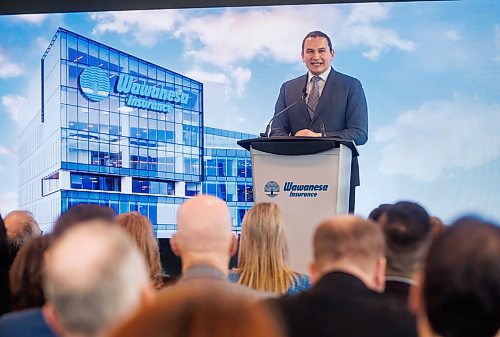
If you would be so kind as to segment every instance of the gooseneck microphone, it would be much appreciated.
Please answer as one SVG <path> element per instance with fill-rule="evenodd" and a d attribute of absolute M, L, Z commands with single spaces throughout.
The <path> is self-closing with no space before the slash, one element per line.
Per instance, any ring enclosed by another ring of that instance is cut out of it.
<path fill-rule="evenodd" d="M 266 126 L 265 133 L 260 133 L 260 137 L 269 137 L 270 130 L 273 120 L 277 117 L 281 115 L 286 112 L 294 106 L 305 99 L 307 96 L 307 90 L 305 86 L 302 90 L 302 94 L 301 98 L 297 100 L 277 113 L 270 119 Z"/>

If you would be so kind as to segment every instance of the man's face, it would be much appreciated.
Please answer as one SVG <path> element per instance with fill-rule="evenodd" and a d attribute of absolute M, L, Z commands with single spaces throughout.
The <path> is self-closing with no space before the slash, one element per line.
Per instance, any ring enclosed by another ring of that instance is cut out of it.
<path fill-rule="evenodd" d="M 303 62 L 305 63 L 308 69 L 311 73 L 315 75 L 319 75 L 326 71 L 330 66 L 330 64 L 334 57 L 334 52 L 329 49 L 328 43 L 326 38 L 322 37 L 309 37 L 304 42 L 304 46 L 303 50 L 301 54 Z"/>

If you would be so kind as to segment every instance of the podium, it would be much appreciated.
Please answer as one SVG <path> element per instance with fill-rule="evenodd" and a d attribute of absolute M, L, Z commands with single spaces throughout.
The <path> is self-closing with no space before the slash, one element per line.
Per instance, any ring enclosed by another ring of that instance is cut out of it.
<path fill-rule="evenodd" d="M 358 152 L 353 142 L 332 138 L 300 137 L 279 136 L 277 137 L 248 139 L 238 141 L 237 144 L 251 152 L 254 203 L 272 202 L 278 205 L 282 211 L 288 248 L 288 263 L 292 269 L 299 272 L 308 273 L 309 263 L 313 261 L 312 242 L 315 228 L 324 220 L 337 214 L 348 214 L 351 167 L 352 156 L 358 156 Z"/>

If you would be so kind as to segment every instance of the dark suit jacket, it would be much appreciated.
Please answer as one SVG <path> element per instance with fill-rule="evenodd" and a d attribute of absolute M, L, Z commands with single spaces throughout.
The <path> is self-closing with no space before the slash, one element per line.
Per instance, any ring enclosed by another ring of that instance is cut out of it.
<path fill-rule="evenodd" d="M 415 319 L 407 311 L 395 310 L 387 303 L 384 295 L 367 288 L 362 281 L 349 274 L 340 272 L 333 272 L 323 276 L 311 289 L 295 296 L 287 296 L 266 302 L 283 317 L 290 337 L 308 337 L 312 336 L 331 337 L 417 337 L 417 331 Z"/>
<path fill-rule="evenodd" d="M 408 309 L 408 300 L 410 288 L 411 286 L 409 282 L 405 282 L 394 280 L 386 280 L 385 289 L 384 293 L 390 302 L 399 309 Z"/>
<path fill-rule="evenodd" d="M 309 117 L 305 100 L 300 102 L 286 112 L 276 117 L 273 121 L 270 136 L 284 136 L 293 135 L 298 131 L 304 129 L 310 129 L 316 132 L 321 132 L 323 123 L 327 137 L 334 137 L 346 140 L 353 140 L 357 146 L 366 143 L 368 136 L 368 119 L 366 98 L 360 81 L 347 75 L 337 72 L 332 68 L 324 87 L 313 119 Z M 281 87 L 275 107 L 275 115 L 301 98 L 307 85 L 307 74 L 286 82 Z M 359 186 L 359 170 L 357 158 L 353 158 L 351 170 L 351 186 Z"/>

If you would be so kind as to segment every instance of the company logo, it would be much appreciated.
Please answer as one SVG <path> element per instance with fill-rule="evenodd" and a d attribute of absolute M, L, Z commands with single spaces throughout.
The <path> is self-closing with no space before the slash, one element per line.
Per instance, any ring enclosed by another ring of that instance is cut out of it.
<path fill-rule="evenodd" d="M 87 68 L 80 74 L 79 79 L 79 85 L 81 90 L 86 97 L 90 100 L 96 102 L 100 101 L 109 96 L 111 88 L 109 79 L 107 73 L 99 67 L 92 66 Z"/>
<path fill-rule="evenodd" d="M 297 184 L 289 181 L 284 183 L 284 188 L 282 189 L 286 192 L 290 192 L 289 195 L 291 197 L 297 197 L 312 198 L 317 197 L 319 192 L 327 191 L 330 185 L 324 184 Z"/>
<path fill-rule="evenodd" d="M 128 95 L 126 99 L 126 104 L 127 106 L 168 113 L 174 111 L 174 107 L 171 103 L 184 105 L 188 104 L 190 97 L 189 93 L 177 91 L 155 85 L 151 85 L 141 82 L 136 81 L 131 75 L 120 75 L 116 84 L 116 92 L 122 94 Z"/>
<path fill-rule="evenodd" d="M 268 196 L 272 198 L 276 197 L 280 191 L 280 188 L 277 182 L 273 181 L 270 181 L 266 183 L 264 187 L 264 191 L 266 194 Z"/>

